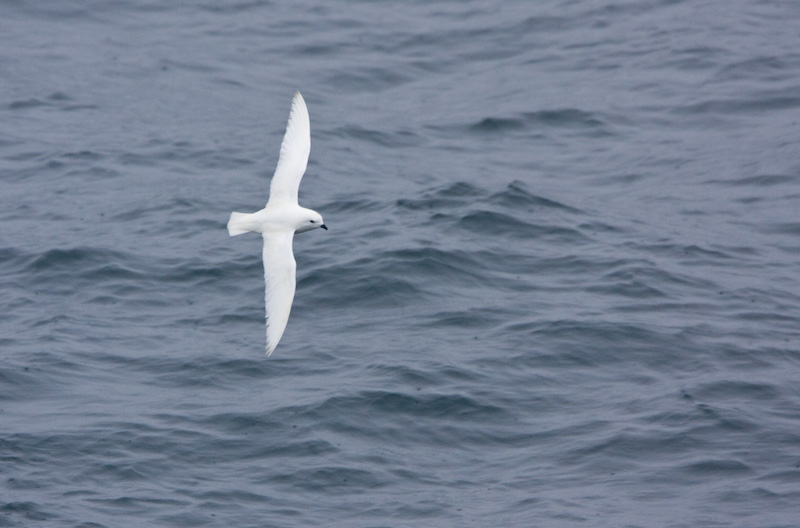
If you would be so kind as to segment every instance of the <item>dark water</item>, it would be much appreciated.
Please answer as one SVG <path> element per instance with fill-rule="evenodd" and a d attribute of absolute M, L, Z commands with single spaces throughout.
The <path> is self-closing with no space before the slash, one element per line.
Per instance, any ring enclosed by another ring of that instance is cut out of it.
<path fill-rule="evenodd" d="M 0 7 L 0 526 L 137 527 L 477 526 L 795 527 L 800 511 L 800 4 L 789 1 L 561 0 L 530 2 L 102 2 L 18 0 Z M 330 229 L 297 236 L 298 290 L 287 332 L 272 358 L 264 357 L 263 284 L 258 236 L 229 239 L 224 227 L 230 210 L 258 210 L 264 202 L 295 89 L 303 91 L 312 117 L 312 154 L 300 202 L 322 212 Z"/>

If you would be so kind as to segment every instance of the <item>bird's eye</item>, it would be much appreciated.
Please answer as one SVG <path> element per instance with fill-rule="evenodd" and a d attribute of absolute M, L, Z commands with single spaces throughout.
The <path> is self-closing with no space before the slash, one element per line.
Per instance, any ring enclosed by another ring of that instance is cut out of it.
<path fill-rule="evenodd" d="M 314 220 L 310 220 L 310 224 L 311 222 L 312 224 L 316 222 Z"/>

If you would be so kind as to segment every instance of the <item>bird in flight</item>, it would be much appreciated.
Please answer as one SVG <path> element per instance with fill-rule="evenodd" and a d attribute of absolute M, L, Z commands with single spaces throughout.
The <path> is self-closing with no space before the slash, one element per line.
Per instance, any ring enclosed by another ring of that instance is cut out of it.
<path fill-rule="evenodd" d="M 263 240 L 263 257 L 265 283 L 266 333 L 266 352 L 268 356 L 272 353 L 283 335 L 290 313 L 296 286 L 296 264 L 292 248 L 294 234 L 320 228 L 327 230 L 322 217 L 318 212 L 302 207 L 298 204 L 298 189 L 306 168 L 310 151 L 310 126 L 308 110 L 300 92 L 295 92 L 287 126 L 281 146 L 279 159 L 271 182 L 269 200 L 264 208 L 252 214 L 232 212 L 227 227 L 230 237 L 249 232 L 261 233 Z"/>

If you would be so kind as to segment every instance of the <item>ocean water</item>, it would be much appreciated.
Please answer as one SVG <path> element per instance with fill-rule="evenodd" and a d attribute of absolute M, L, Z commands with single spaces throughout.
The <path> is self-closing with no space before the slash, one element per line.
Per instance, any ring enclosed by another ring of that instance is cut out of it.
<path fill-rule="evenodd" d="M 450 527 L 457 526 L 794 527 L 800 524 L 800 35 L 800 4 L 789 1 L 602 0 L 353 2 L 15 0 L 0 6 L 0 527 Z M 295 237 L 298 283 L 292 317 L 275 354 L 264 355 L 263 277 L 258 236 L 228 237 L 224 226 L 231 210 L 255 211 L 265 202 L 294 90 L 303 92 L 311 114 L 312 150 L 300 202 L 323 213 L 329 229 Z"/>

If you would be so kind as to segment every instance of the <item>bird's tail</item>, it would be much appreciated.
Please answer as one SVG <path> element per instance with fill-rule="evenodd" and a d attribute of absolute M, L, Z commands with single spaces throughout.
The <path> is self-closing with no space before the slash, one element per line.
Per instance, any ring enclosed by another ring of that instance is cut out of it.
<path fill-rule="evenodd" d="M 253 214 L 249 214 L 237 212 L 233 212 L 231 215 L 227 225 L 229 236 L 236 236 L 247 232 L 254 231 L 254 227 Z"/>

